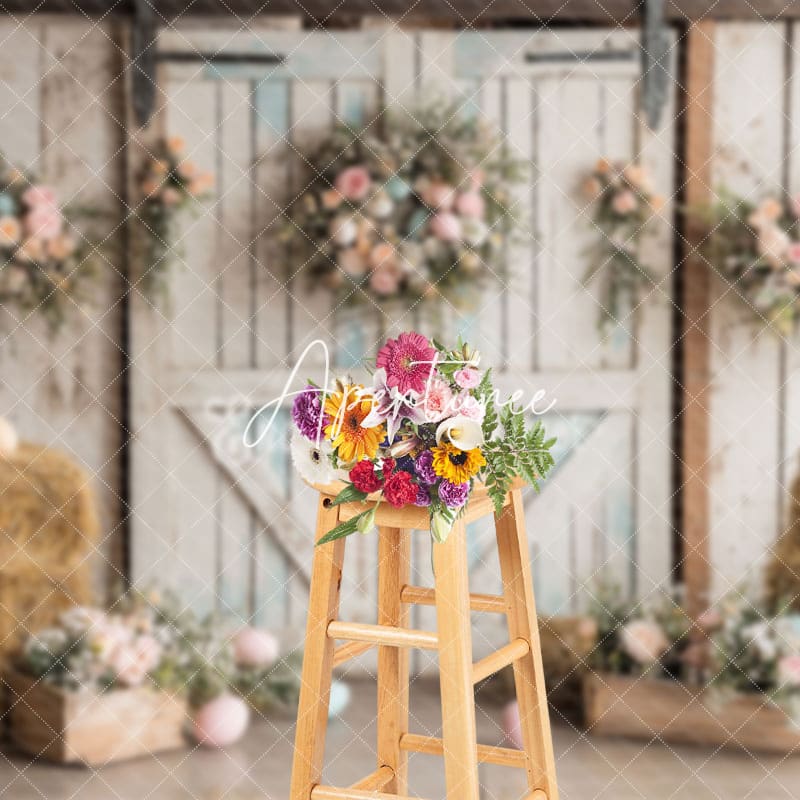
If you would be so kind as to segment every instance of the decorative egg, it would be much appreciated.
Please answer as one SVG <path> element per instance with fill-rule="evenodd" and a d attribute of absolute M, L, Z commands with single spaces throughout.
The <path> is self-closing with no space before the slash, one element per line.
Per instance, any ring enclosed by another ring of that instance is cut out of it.
<path fill-rule="evenodd" d="M 250 708 L 243 699 L 235 695 L 226 693 L 210 701 L 195 711 L 192 723 L 191 734 L 195 741 L 202 746 L 219 748 L 228 746 L 239 740 L 247 729 L 250 718 Z"/>
<path fill-rule="evenodd" d="M 279 656 L 279 644 L 276 638 L 269 632 L 265 630 L 248 626 L 240 630 L 234 637 L 232 642 L 236 664 L 242 667 L 255 668 L 266 668 L 272 666 L 277 660 Z"/>
<path fill-rule="evenodd" d="M 411 187 L 406 181 L 398 176 L 393 176 L 386 182 L 385 189 L 390 198 L 396 202 L 400 202 L 406 198 L 411 192 Z"/>
<path fill-rule="evenodd" d="M 517 749 L 523 749 L 523 745 L 519 713 L 519 709 L 517 701 L 512 701 L 505 706 L 502 713 L 502 729 L 510 744 Z"/>
<path fill-rule="evenodd" d="M 17 433 L 10 421 L 3 417 L 0 417 L 0 458 L 9 458 L 13 456 L 17 449 L 19 441 Z"/>
<path fill-rule="evenodd" d="M 346 247 L 352 245 L 358 234 L 358 227 L 352 217 L 346 216 L 338 216 L 333 219 L 330 226 L 330 233 L 331 237 L 336 244 L 341 247 Z"/>
<path fill-rule="evenodd" d="M 392 212 L 394 208 L 394 204 L 387 192 L 378 192 L 369 202 L 368 207 L 368 211 L 374 217 L 381 220 L 387 218 Z"/>
<path fill-rule="evenodd" d="M 420 238 L 431 216 L 430 212 L 424 208 L 418 208 L 410 217 L 408 223 L 408 235 Z"/>
<path fill-rule="evenodd" d="M 346 710 L 350 703 L 351 697 L 351 691 L 349 686 L 345 682 L 334 680 L 331 685 L 328 714 L 331 719 L 339 716 Z"/>

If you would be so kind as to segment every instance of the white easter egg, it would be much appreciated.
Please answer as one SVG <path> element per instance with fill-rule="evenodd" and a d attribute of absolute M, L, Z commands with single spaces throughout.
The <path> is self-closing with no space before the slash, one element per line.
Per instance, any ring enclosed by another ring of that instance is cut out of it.
<path fill-rule="evenodd" d="M 330 234 L 335 244 L 341 247 L 348 247 L 354 242 L 358 234 L 358 228 L 355 222 L 351 217 L 344 216 L 340 216 L 333 219 L 330 226 Z"/>

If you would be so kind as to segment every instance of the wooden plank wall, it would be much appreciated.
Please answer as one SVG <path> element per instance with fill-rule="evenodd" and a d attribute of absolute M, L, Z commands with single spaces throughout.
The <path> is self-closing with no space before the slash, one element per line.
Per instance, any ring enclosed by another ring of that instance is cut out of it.
<path fill-rule="evenodd" d="M 731 296 L 720 281 L 715 281 L 710 322 L 712 376 L 709 469 L 711 593 L 716 597 L 743 583 L 756 591 L 772 545 L 786 521 L 788 487 L 797 473 L 800 438 L 800 380 L 797 337 L 781 340 L 752 322 L 748 309 Z M 797 156 L 800 113 L 796 23 L 740 23 L 716 23 L 713 41 L 715 47 L 712 187 L 724 187 L 754 200 L 800 189 L 800 163 Z"/>
<path fill-rule="evenodd" d="M 122 94 L 118 80 L 120 56 L 111 27 L 77 18 L 68 19 L 43 16 L 20 21 L 4 15 L 0 20 L 0 149 L 9 159 L 37 172 L 43 181 L 55 187 L 62 202 L 74 206 L 92 206 L 111 215 L 103 227 L 110 232 L 115 226 L 123 175 L 118 158 L 124 135 L 120 127 Z M 106 585 L 106 577 L 119 577 L 118 527 L 120 520 L 120 392 L 118 375 L 121 363 L 119 303 L 121 254 L 110 251 L 97 265 L 101 280 L 92 306 L 79 310 L 56 338 L 51 338 L 41 318 L 24 319 L 10 309 L 0 309 L 0 413 L 10 418 L 25 439 L 61 449 L 87 468 L 98 499 L 103 525 L 103 539 L 95 558 L 99 587 Z"/>

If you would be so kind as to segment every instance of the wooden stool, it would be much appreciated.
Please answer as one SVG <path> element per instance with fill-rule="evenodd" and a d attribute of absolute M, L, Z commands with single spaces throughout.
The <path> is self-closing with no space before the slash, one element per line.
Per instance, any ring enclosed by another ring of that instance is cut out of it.
<path fill-rule="evenodd" d="M 524 800 L 557 800 L 557 785 L 520 488 L 518 484 L 507 496 L 503 513 L 495 519 L 504 597 L 469 593 L 465 526 L 470 522 L 495 512 L 483 486 L 476 486 L 464 515 L 456 523 L 445 544 L 434 544 L 435 590 L 409 585 L 410 530 L 428 530 L 428 509 L 412 507 L 396 509 L 383 502 L 375 515 L 379 530 L 378 621 L 374 626 L 337 620 L 345 538 L 315 548 L 290 796 L 290 800 L 386 800 L 407 795 L 407 752 L 443 754 L 448 800 L 479 800 L 478 762 L 488 762 L 526 769 L 529 793 Z M 378 645 L 377 710 L 377 770 L 347 789 L 322 785 L 322 771 L 332 669 Z M 509 664 L 513 665 L 525 751 L 477 744 L 474 685 Z M 439 651 L 443 739 L 414 734 L 408 731 L 408 650 L 410 646 Z M 506 614 L 511 642 L 475 664 L 472 660 L 470 610 Z M 321 490 L 316 539 L 365 508 L 360 502 L 331 506 L 337 487 L 316 487 Z M 438 633 L 408 629 L 409 604 L 436 605 Z M 347 642 L 335 648 L 334 640 Z"/>

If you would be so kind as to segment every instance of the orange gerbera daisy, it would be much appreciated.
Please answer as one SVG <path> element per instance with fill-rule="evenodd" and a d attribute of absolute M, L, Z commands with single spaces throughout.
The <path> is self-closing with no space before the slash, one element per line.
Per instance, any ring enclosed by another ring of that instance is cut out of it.
<path fill-rule="evenodd" d="M 369 428 L 362 427 L 362 422 L 370 412 L 373 406 L 373 399 L 371 395 L 363 393 L 363 386 L 344 386 L 341 390 L 327 396 L 324 409 L 326 415 L 330 420 L 325 429 L 325 434 L 331 441 L 340 461 L 347 463 L 365 458 L 374 458 L 380 444 L 386 436 L 385 424 Z"/>

